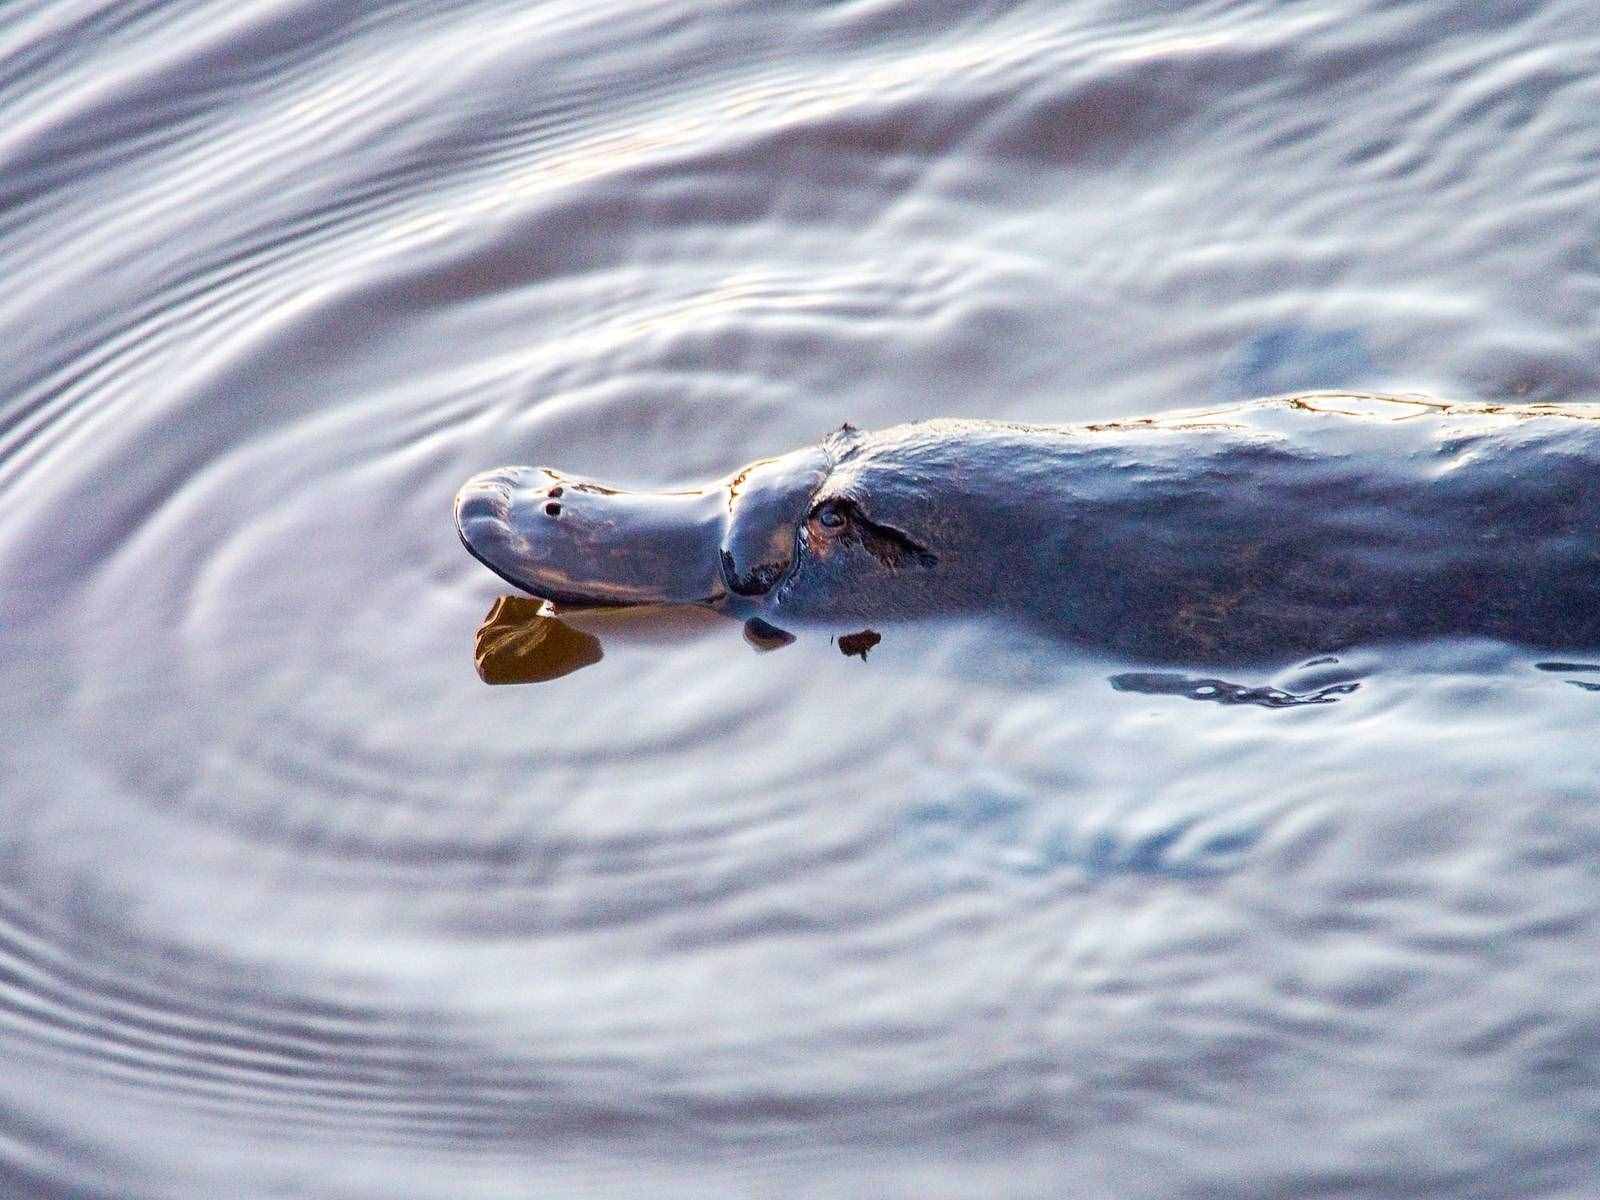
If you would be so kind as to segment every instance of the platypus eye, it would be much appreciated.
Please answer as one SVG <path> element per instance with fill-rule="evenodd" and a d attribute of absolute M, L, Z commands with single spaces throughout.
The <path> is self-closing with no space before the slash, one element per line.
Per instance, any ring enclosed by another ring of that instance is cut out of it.
<path fill-rule="evenodd" d="M 827 532 L 836 534 L 848 524 L 849 518 L 844 506 L 834 501 L 826 501 L 817 507 L 812 514 L 813 520 Z"/>

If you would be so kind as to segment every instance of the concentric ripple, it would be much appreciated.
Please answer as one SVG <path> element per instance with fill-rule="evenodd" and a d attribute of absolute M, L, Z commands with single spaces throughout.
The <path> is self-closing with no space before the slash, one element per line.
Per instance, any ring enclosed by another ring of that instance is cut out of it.
<path fill-rule="evenodd" d="M 1058 1195 L 1562 1194 L 1592 1179 L 1600 1105 L 1593 1069 L 1600 895 L 1590 655 L 1555 664 L 1492 644 L 1398 647 L 1251 676 L 1157 678 L 988 626 L 889 629 L 864 662 L 813 636 L 763 655 L 720 619 L 606 632 L 604 659 L 542 686 L 486 688 L 474 674 L 472 633 L 500 586 L 456 545 L 449 500 L 469 474 L 516 460 L 657 488 L 712 476 L 835 429 L 949 414 L 1052 421 L 1122 416 L 1304 385 L 1411 388 L 1503 402 L 1597 401 L 1600 37 L 1586 5 L 1081 6 L 492 3 L 177 0 L 158 4 L 11 4 L 0 25 L 0 693 L 0 1192 L 39 1196 Z"/>

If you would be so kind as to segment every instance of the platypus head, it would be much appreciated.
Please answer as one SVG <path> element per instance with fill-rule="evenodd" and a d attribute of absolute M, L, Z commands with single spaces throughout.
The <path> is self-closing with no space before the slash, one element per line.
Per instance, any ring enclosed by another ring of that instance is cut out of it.
<path fill-rule="evenodd" d="M 940 584 L 940 561 L 962 553 L 967 533 L 964 506 L 950 503 L 952 481 L 959 487 L 962 473 L 949 457 L 953 440 L 926 424 L 868 436 L 846 426 L 820 445 L 755 463 L 716 483 L 688 491 L 656 492 L 621 490 L 542 467 L 507 467 L 475 476 L 460 490 L 455 503 L 456 526 L 468 551 L 509 583 L 563 607 L 701 603 L 744 615 L 794 619 L 863 617 L 939 611 L 949 590 Z"/>

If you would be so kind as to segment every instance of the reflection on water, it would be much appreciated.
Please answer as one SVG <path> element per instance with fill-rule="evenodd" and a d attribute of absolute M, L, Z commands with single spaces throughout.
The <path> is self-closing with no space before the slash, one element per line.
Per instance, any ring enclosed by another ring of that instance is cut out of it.
<path fill-rule="evenodd" d="M 758 617 L 751 617 L 743 623 L 743 634 L 746 642 L 759 652 L 769 652 L 792 644 L 796 640 L 795 635 L 772 624 Z"/>
<path fill-rule="evenodd" d="M 1217 397 L 1224 400 L 1247 400 L 1254 397 L 1357 385 L 1379 377 L 1361 331 L 1355 328 L 1323 329 L 1293 325 L 1281 325 L 1267 328 L 1245 341 L 1219 373 Z"/>
<path fill-rule="evenodd" d="M 494 685 L 550 682 L 599 663 L 605 657 L 602 639 L 628 647 L 635 653 L 665 657 L 703 632 L 729 630 L 728 618 L 696 606 L 650 606 L 603 608 L 557 608 L 549 602 L 531 595 L 497 595 L 477 627 L 473 640 L 474 663 L 480 680 Z M 794 643 L 795 636 L 759 620 L 746 623 L 745 641 L 759 652 Z M 762 627 L 752 634 L 750 624 Z"/>
<path fill-rule="evenodd" d="M 1546 661 L 1534 664 L 1539 670 L 1563 674 L 1587 673 L 1600 675 L 1600 664 L 1554 661 Z M 1564 681 L 1583 691 L 1600 692 L 1600 680 L 1568 679 Z"/>
<path fill-rule="evenodd" d="M 534 598 L 505 595 L 497 598 L 475 634 L 475 664 L 479 677 L 487 684 L 517 684 L 547 682 L 599 662 L 603 656 L 600 640 L 555 617 L 549 603 Z"/>
<path fill-rule="evenodd" d="M 586 621 L 597 630 L 639 641 L 642 635 L 671 638 L 685 629 L 682 610 L 659 608 L 558 612 L 548 601 L 528 596 L 497 596 L 474 635 L 474 660 L 479 678 L 491 685 L 542 683 L 557 679 L 600 662 L 605 655 L 597 632 L 576 627 L 570 620 Z M 757 617 L 743 621 L 743 639 L 752 649 L 764 654 L 796 643 L 796 635 Z M 882 641 L 881 633 L 870 629 L 837 636 L 836 643 L 842 654 L 866 660 L 868 652 Z"/>
<path fill-rule="evenodd" d="M 1252 705 L 1271 708 L 1286 708 L 1330 703 L 1357 690 L 1361 684 L 1354 682 L 1333 684 L 1306 693 L 1297 693 L 1268 685 L 1242 685 L 1215 678 L 1194 677 L 1168 672 L 1124 672 L 1109 677 L 1115 690 L 1150 695 L 1172 695 L 1230 705 Z"/>
<path fill-rule="evenodd" d="M 882 634 L 868 628 L 860 631 L 838 636 L 837 645 L 841 653 L 848 657 L 855 656 L 865 661 L 870 650 L 882 641 Z"/>

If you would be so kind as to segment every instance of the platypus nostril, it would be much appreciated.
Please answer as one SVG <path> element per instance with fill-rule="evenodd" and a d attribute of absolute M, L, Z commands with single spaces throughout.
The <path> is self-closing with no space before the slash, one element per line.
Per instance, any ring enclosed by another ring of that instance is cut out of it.
<path fill-rule="evenodd" d="M 544 505 L 544 510 L 547 515 L 551 517 L 556 517 L 560 515 L 562 506 L 557 502 L 553 500 Z"/>
<path fill-rule="evenodd" d="M 561 485 L 557 485 L 550 488 L 548 492 L 548 496 L 553 499 L 558 498 L 562 495 L 564 490 Z"/>

